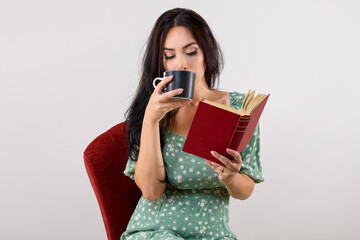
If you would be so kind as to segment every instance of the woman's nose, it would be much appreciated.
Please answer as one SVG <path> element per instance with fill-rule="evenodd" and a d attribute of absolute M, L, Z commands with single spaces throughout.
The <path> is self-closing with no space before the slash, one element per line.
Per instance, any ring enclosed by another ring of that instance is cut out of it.
<path fill-rule="evenodd" d="M 179 56 L 177 60 L 178 60 L 177 65 L 177 70 L 187 70 L 188 68 L 188 64 L 184 56 Z"/>

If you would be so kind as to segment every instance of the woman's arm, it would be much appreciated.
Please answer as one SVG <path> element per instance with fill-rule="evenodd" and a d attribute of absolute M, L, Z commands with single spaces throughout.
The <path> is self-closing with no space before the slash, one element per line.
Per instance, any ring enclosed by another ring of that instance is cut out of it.
<path fill-rule="evenodd" d="M 237 199 L 244 200 L 250 197 L 254 189 L 255 183 L 248 175 L 238 173 L 232 177 L 229 178 L 223 182 L 227 189 L 229 193 L 232 197 Z"/>
<path fill-rule="evenodd" d="M 224 184 L 228 191 L 230 195 L 234 198 L 244 200 L 250 197 L 254 189 L 255 183 L 248 175 L 239 173 L 242 163 L 241 155 L 235 150 L 227 149 L 227 153 L 234 157 L 234 160 L 232 161 L 224 156 L 214 151 L 211 152 L 212 155 L 225 165 L 225 166 L 206 160 L 209 166 L 213 168 L 219 175 L 218 177 L 220 181 Z"/>
<path fill-rule="evenodd" d="M 143 195 L 147 200 L 154 201 L 158 200 L 161 196 L 166 186 L 164 182 L 166 173 L 165 172 L 164 164 L 161 151 L 159 131 L 159 124 L 153 123 L 148 121 L 144 119 L 142 126 L 139 155 L 135 169 L 135 175 L 134 173 L 135 182 L 142 192 Z"/>
<path fill-rule="evenodd" d="M 145 111 L 142 127 L 139 151 L 138 159 L 136 164 L 134 176 L 135 182 L 142 192 L 143 196 L 148 200 L 153 201 L 157 201 L 161 196 L 165 189 L 166 185 L 167 184 L 161 181 L 165 181 L 166 175 L 162 156 L 160 140 L 159 123 L 166 113 L 181 106 L 187 102 L 186 100 L 182 101 L 168 101 L 168 99 L 181 93 L 183 91 L 175 90 L 162 94 L 162 90 L 165 85 L 172 80 L 172 75 L 159 83 L 151 96 Z"/>

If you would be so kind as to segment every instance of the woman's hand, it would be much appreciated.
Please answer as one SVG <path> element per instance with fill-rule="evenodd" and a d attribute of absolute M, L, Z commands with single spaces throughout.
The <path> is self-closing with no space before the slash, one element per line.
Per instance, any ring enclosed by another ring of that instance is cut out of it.
<path fill-rule="evenodd" d="M 183 89 L 176 89 L 162 94 L 163 87 L 172 80 L 174 76 L 169 76 L 160 82 L 156 87 L 153 93 L 150 98 L 147 106 L 145 111 L 144 120 L 150 121 L 152 123 L 158 123 L 168 112 L 180 107 L 185 104 L 192 102 L 189 100 L 168 100 L 171 98 L 182 93 Z"/>
<path fill-rule="evenodd" d="M 254 187 L 255 181 L 245 174 L 239 174 L 242 164 L 241 154 L 234 150 L 226 149 L 227 153 L 228 153 L 235 158 L 232 161 L 224 156 L 214 151 L 210 151 L 212 155 L 225 165 L 225 166 L 212 162 L 206 161 L 219 175 L 218 176 L 219 180 L 224 184 L 227 189 L 228 193 L 234 198 L 244 200 L 248 198 L 252 194 Z"/>
<path fill-rule="evenodd" d="M 223 166 L 221 165 L 208 160 L 206 160 L 206 161 L 210 167 L 214 169 L 219 175 L 218 176 L 219 180 L 224 184 L 231 183 L 231 182 L 238 173 L 240 171 L 242 164 L 242 159 L 240 154 L 236 151 L 231 149 L 226 149 L 227 153 L 234 157 L 234 160 L 231 161 L 231 160 L 220 154 L 215 151 L 211 151 L 211 154 L 216 158 L 222 163 L 225 165 Z"/>

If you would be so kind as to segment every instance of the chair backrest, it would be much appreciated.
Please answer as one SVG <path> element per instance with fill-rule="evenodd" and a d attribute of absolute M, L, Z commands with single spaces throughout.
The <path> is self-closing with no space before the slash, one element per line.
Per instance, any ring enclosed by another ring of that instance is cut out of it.
<path fill-rule="evenodd" d="M 136 185 L 133 180 L 123 174 L 128 158 L 128 145 L 124 130 L 124 123 L 120 123 L 113 127 L 96 138 L 89 144 L 84 152 L 84 159 L 86 170 L 97 199 L 105 226 L 108 240 L 119 240 L 121 235 L 125 230 L 133 212 L 141 195 L 141 192 Z"/>

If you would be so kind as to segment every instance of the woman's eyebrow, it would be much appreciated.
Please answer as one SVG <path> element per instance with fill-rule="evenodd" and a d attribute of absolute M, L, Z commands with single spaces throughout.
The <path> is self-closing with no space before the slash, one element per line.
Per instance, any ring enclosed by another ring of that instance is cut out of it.
<path fill-rule="evenodd" d="M 181 48 L 184 49 L 185 49 L 190 46 L 194 44 L 198 44 L 196 42 L 192 42 L 188 44 Z M 173 51 L 176 49 L 170 48 L 164 48 L 164 50 L 168 50 Z"/>

